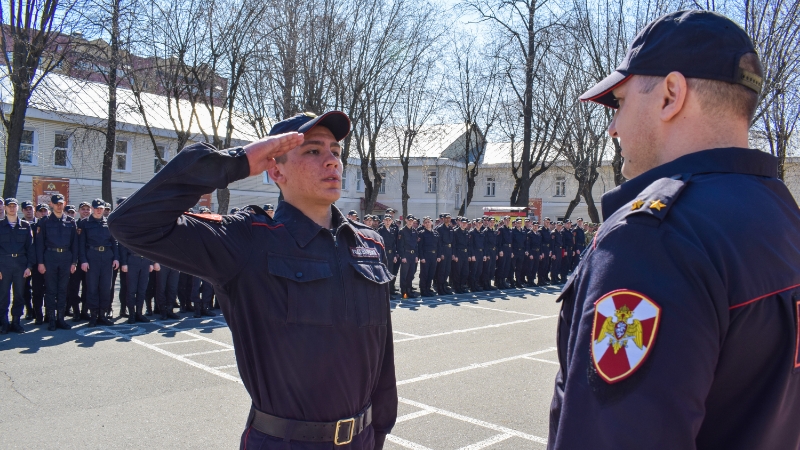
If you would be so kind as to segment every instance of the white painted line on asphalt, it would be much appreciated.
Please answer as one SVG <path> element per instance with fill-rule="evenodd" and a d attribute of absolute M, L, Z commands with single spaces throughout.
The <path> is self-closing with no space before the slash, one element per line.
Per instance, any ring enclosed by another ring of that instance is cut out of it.
<path fill-rule="evenodd" d="M 483 441 L 463 447 L 458 450 L 480 450 L 513 437 L 512 435 L 508 434 L 502 433 L 489 438 Z"/>
<path fill-rule="evenodd" d="M 465 333 L 469 332 L 501 327 L 512 325 L 525 323 L 539 320 L 558 317 L 558 315 L 553 315 L 549 316 L 542 316 L 534 318 L 515 321 L 466 329 L 460 330 L 456 330 L 428 335 L 424 335 L 416 337 L 394 340 L 395 343 L 438 337 L 461 333 Z"/>
<path fill-rule="evenodd" d="M 218 370 L 225 369 L 236 368 L 237 366 L 237 364 L 232 364 L 230 365 L 226 365 L 214 367 L 212 368 Z"/>
<path fill-rule="evenodd" d="M 488 367 L 494 365 L 545 353 L 551 352 L 556 350 L 555 346 L 546 349 L 491 361 L 482 363 L 477 363 L 462 367 L 432 374 L 427 374 L 397 382 L 398 386 L 442 377 L 475 369 Z"/>
<path fill-rule="evenodd" d="M 531 316 L 538 317 L 542 317 L 542 315 L 538 314 L 527 313 L 507 310 L 500 309 L 494 308 L 490 308 L 472 305 L 461 305 L 469 308 L 489 310 L 493 311 L 509 313 L 514 314 Z"/>
<path fill-rule="evenodd" d="M 202 339 L 198 339 L 196 338 L 194 339 L 188 339 L 175 341 L 171 341 L 155 343 L 153 345 L 159 346 L 161 345 L 176 344 L 183 343 L 200 341 Z"/>
<path fill-rule="evenodd" d="M 232 350 L 234 349 L 233 345 L 228 344 L 212 339 L 186 331 L 182 333 L 195 338 L 208 342 L 213 343 Z"/>
<path fill-rule="evenodd" d="M 469 417 L 407 399 L 400 397 L 397 399 L 402 403 L 419 408 L 429 410 L 438 414 L 493 430 L 506 434 L 542 444 L 547 444 L 547 439 L 525 433 L 505 427 Z"/>
<path fill-rule="evenodd" d="M 411 420 L 428 415 L 433 413 L 433 411 L 427 410 L 421 410 L 416 412 L 407 414 L 399 417 L 396 419 L 396 423 L 400 423 L 406 421 Z"/>
<path fill-rule="evenodd" d="M 387 440 L 403 447 L 413 450 L 432 450 L 432 449 L 406 440 L 390 434 L 386 436 Z"/>
<path fill-rule="evenodd" d="M 192 353 L 188 354 L 178 355 L 185 358 L 202 355 L 232 351 L 234 350 L 232 349 L 224 348 L 226 349 L 221 349 L 208 351 Z"/>
<path fill-rule="evenodd" d="M 548 360 L 544 359 L 528 357 L 524 357 L 524 359 L 526 359 L 534 361 L 543 362 L 555 365 L 559 365 L 560 367 L 560 363 L 558 362 Z"/>
<path fill-rule="evenodd" d="M 161 354 L 205 371 L 209 373 L 231 381 L 243 384 L 239 378 L 220 371 L 208 366 L 196 362 L 192 360 L 176 354 L 167 351 L 157 346 L 145 342 L 133 337 L 125 335 L 109 328 L 110 327 L 101 327 L 106 331 L 121 338 L 125 339 L 149 349 L 153 350 Z"/>
<path fill-rule="evenodd" d="M 394 330 L 393 331 L 393 332 L 399 334 L 412 337 L 421 337 L 418 335 L 407 333 L 401 332 Z"/>

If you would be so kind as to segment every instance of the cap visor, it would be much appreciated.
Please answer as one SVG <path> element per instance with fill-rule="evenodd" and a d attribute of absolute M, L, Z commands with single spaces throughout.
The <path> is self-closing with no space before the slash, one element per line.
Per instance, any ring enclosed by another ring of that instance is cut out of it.
<path fill-rule="evenodd" d="M 618 103 L 611 92 L 628 80 L 633 75 L 615 71 L 578 98 L 582 101 L 591 101 L 614 109 L 618 108 Z"/>
<path fill-rule="evenodd" d="M 298 130 L 298 132 L 304 133 L 319 125 L 326 127 L 332 132 L 337 141 L 343 140 L 350 132 L 351 123 L 349 117 L 344 113 L 340 111 L 330 111 L 302 125 Z"/>

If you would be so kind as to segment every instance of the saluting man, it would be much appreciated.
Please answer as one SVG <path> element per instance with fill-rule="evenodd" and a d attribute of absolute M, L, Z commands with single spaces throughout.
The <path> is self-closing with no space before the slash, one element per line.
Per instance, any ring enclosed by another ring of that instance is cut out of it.
<path fill-rule="evenodd" d="M 353 450 L 381 449 L 396 420 L 398 402 L 395 376 L 389 296 L 390 275 L 386 253 L 380 235 L 362 224 L 347 219 L 333 203 L 341 197 L 341 142 L 351 130 L 348 115 L 335 111 L 320 115 L 300 114 L 275 124 L 267 138 L 238 149 L 218 150 L 205 143 L 184 148 L 163 169 L 112 213 L 110 220 L 111 231 L 125 247 L 181 271 L 192 273 L 213 283 L 231 331 L 241 379 L 253 402 L 241 443 L 241 448 L 271 450 L 329 450 L 338 446 Z M 285 196 L 272 218 L 257 212 L 242 212 L 229 216 L 184 213 L 203 195 L 250 176 L 260 176 L 265 170 Z"/>
<path fill-rule="evenodd" d="M 778 159 L 765 152 L 747 148 L 762 81 L 762 68 L 748 33 L 726 17 L 708 11 L 678 11 L 654 20 L 638 33 L 618 69 L 580 97 L 617 110 L 607 132 L 622 144 L 622 174 L 629 180 L 602 196 L 604 223 L 559 298 L 562 303 L 557 342 L 560 367 L 551 404 L 549 449 L 800 449 L 800 356 L 797 349 L 800 342 L 800 209 L 784 183 L 778 179 Z M 773 225 L 768 233 L 752 233 L 764 220 Z"/>

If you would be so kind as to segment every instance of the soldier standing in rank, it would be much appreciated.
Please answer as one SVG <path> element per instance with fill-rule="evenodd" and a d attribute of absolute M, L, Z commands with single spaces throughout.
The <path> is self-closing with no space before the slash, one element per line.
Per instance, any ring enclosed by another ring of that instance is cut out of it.
<path fill-rule="evenodd" d="M 483 222 L 485 230 L 484 235 L 484 252 L 485 260 L 481 278 L 481 283 L 484 290 L 497 290 L 497 287 L 492 285 L 492 280 L 495 273 L 498 255 L 497 240 L 497 232 L 495 229 L 496 218 L 492 217 L 484 217 Z"/>
<path fill-rule="evenodd" d="M 25 320 L 32 320 L 36 317 L 34 311 L 32 300 L 31 283 L 32 276 L 24 278 L 23 297 L 25 305 Z M 34 208 L 32 203 L 24 200 L 20 205 L 20 210 L 22 214 L 22 219 L 28 222 L 32 233 L 35 233 L 34 227 L 36 219 L 34 213 Z M 36 272 L 35 247 L 35 243 L 31 246 L 33 247 L 32 272 Z"/>
<path fill-rule="evenodd" d="M 574 246 L 575 248 L 574 236 L 571 227 L 571 222 L 568 218 L 564 223 L 564 227 L 561 232 L 564 257 L 560 269 L 561 277 L 561 281 L 565 282 L 572 266 L 572 261 L 574 254 Z"/>
<path fill-rule="evenodd" d="M 397 239 L 397 230 L 393 226 L 393 217 L 387 212 L 383 219 L 383 225 L 378 230 L 378 234 L 383 238 L 384 246 L 387 256 L 387 267 L 392 273 L 399 260 L 398 261 Z M 396 294 L 396 276 L 391 283 L 391 290 L 390 292 L 393 299 Z"/>
<path fill-rule="evenodd" d="M 118 297 L 120 304 L 120 312 L 119 317 L 129 317 L 127 311 L 127 276 L 119 276 L 119 285 L 120 287 Z M 114 271 L 112 275 L 112 284 L 111 288 L 112 302 L 113 302 L 114 287 L 119 274 L 123 273 L 121 267 L 123 254 L 125 253 L 124 247 L 120 244 L 118 247 L 118 252 L 120 259 L 120 268 Z M 120 197 L 116 199 L 117 209 L 126 199 L 126 197 Z M 108 203 L 106 205 L 107 209 L 103 216 L 108 217 L 107 212 L 111 209 Z M 113 317 L 113 312 L 109 315 Z"/>
<path fill-rule="evenodd" d="M 101 199 L 94 199 L 91 204 L 91 216 L 78 222 L 79 248 L 79 260 L 81 264 L 81 269 L 86 273 L 87 299 L 90 317 L 88 326 L 93 327 L 97 325 L 114 325 L 111 321 L 106 318 L 106 311 L 111 310 L 112 290 L 112 274 L 119 266 L 120 257 L 117 243 L 109 231 L 107 220 L 103 215 L 106 203 Z"/>
<path fill-rule="evenodd" d="M 414 226 L 414 217 L 407 214 L 406 221 L 406 226 L 399 230 L 398 237 L 398 252 L 401 259 L 400 280 L 400 284 L 401 294 L 403 298 L 417 298 L 419 294 L 413 293 L 412 284 L 418 261 L 418 233 Z"/>
<path fill-rule="evenodd" d="M 483 266 L 486 261 L 485 250 L 485 232 L 483 229 L 483 221 L 479 218 L 475 218 L 472 230 L 470 230 L 469 275 L 470 291 L 477 292 L 483 291 L 481 280 L 483 270 Z"/>
<path fill-rule="evenodd" d="M 120 250 L 120 255 L 121 271 L 124 275 L 127 287 L 126 300 L 128 311 L 128 324 L 134 324 L 137 322 L 147 323 L 151 321 L 143 314 L 145 295 L 150 272 L 154 271 L 153 261 L 122 246 Z"/>
<path fill-rule="evenodd" d="M 23 333 L 24 329 L 20 322 L 24 306 L 23 292 L 25 284 L 24 279 L 30 277 L 35 258 L 35 252 L 33 247 L 31 225 L 18 217 L 18 201 L 14 198 L 6 198 L 4 209 L 5 216 L 0 222 L 0 334 L 5 334 L 9 331 Z M 14 293 L 10 303 L 12 320 L 9 324 L 8 318 L 10 291 Z"/>
<path fill-rule="evenodd" d="M 67 296 L 67 316 L 72 309 L 72 322 L 78 322 L 82 319 L 87 321 L 89 318 L 86 299 L 87 291 L 85 273 L 79 264 L 75 272 L 70 275 Z M 73 216 L 76 220 L 76 224 L 80 231 L 80 222 L 91 214 L 91 208 L 87 202 L 80 202 L 77 212 L 77 217 Z"/>
<path fill-rule="evenodd" d="M 453 258 L 454 258 L 453 251 L 454 231 L 451 222 L 451 215 L 445 212 L 442 216 L 442 223 L 436 229 L 439 237 L 440 262 L 437 266 L 436 273 L 436 290 L 441 295 L 448 295 L 453 293 L 448 284 L 447 280 L 451 273 Z"/>
<path fill-rule="evenodd" d="M 496 270 L 495 285 L 501 289 L 507 289 L 510 287 L 507 281 L 511 266 L 512 242 L 512 238 L 511 231 L 509 227 L 510 220 L 510 216 L 504 216 L 498 230 L 498 258 Z"/>
<path fill-rule="evenodd" d="M 524 278 L 526 262 L 528 260 L 527 239 L 527 231 L 522 227 L 523 221 L 520 217 L 514 220 L 514 227 L 511 232 L 512 242 L 513 279 L 511 282 L 511 287 L 521 288 L 524 287 Z"/>
<path fill-rule="evenodd" d="M 431 290 L 431 285 L 435 276 L 436 267 L 440 259 L 439 255 L 440 251 L 438 247 L 439 243 L 439 238 L 438 234 L 433 228 L 432 218 L 425 216 L 422 222 L 423 226 L 418 233 L 419 239 L 420 277 L 420 291 L 422 297 L 432 297 L 436 294 Z"/>
<path fill-rule="evenodd" d="M 582 253 L 584 252 L 586 246 L 585 241 L 586 238 L 583 218 L 578 218 L 573 232 L 575 243 L 575 255 L 573 259 L 572 269 L 574 270 L 580 262 Z"/>
<path fill-rule="evenodd" d="M 159 264 L 159 269 L 156 273 L 156 300 L 161 316 L 161 320 L 174 319 L 179 319 L 180 317 L 172 311 L 177 295 L 180 272 L 166 265 Z"/>
<path fill-rule="evenodd" d="M 550 268 L 550 276 L 552 284 L 560 284 L 564 281 L 560 277 L 561 267 L 563 256 L 563 240 L 562 235 L 563 225 L 561 221 L 557 221 L 555 225 L 555 229 L 551 231 L 551 252 L 552 252 Z"/>
<path fill-rule="evenodd" d="M 550 228 L 551 223 L 549 218 L 545 217 L 539 231 L 541 238 L 542 252 L 543 258 L 540 264 L 538 278 L 538 282 L 539 286 L 544 286 L 550 284 L 551 280 L 549 278 L 549 269 L 552 262 L 552 242 Z"/>
<path fill-rule="evenodd" d="M 451 279 L 455 293 L 460 294 L 464 294 L 468 289 L 469 257 L 469 233 L 467 229 L 469 221 L 466 217 L 459 217 L 456 219 L 459 227 L 454 230 L 454 254 Z"/>
<path fill-rule="evenodd" d="M 394 277 L 391 282 L 391 292 L 396 295 L 397 291 L 396 284 L 401 264 L 400 263 L 400 256 L 396 253 L 398 260 L 393 265 L 391 272 Z M 390 216 L 393 220 L 392 221 L 391 228 L 394 232 L 396 238 L 397 237 L 400 227 L 397 225 L 402 223 L 400 220 L 396 221 L 393 219 L 397 211 L 392 208 L 386 208 L 385 214 Z M 399 251 L 397 248 L 394 250 Z"/>
<path fill-rule="evenodd" d="M 45 278 L 43 274 L 39 272 L 38 265 L 43 261 L 39 261 L 38 252 L 36 254 L 36 264 L 32 273 L 31 277 L 29 277 L 31 285 L 31 300 L 34 317 L 34 324 L 39 325 L 44 322 L 44 317 L 42 310 L 44 304 L 45 288 Z M 35 209 L 34 216 L 35 221 L 32 225 L 32 231 L 34 236 L 33 241 L 35 247 L 37 244 L 38 230 L 44 219 L 48 217 L 49 210 L 47 206 L 43 204 L 38 204 Z"/>
<path fill-rule="evenodd" d="M 53 331 L 57 328 L 68 330 L 72 328 L 64 320 L 64 313 L 66 309 L 66 297 L 69 279 L 69 275 L 76 270 L 78 255 L 78 240 L 75 220 L 64 214 L 65 201 L 63 195 L 56 194 L 51 197 L 51 206 L 54 212 L 43 220 L 37 228 L 36 245 L 38 272 L 44 275 L 45 281 L 45 300 L 49 323 L 48 330 Z"/>
<path fill-rule="evenodd" d="M 527 284 L 530 288 L 536 286 L 536 278 L 538 274 L 539 265 L 543 259 L 542 252 L 542 241 L 539 229 L 538 222 L 534 221 L 531 226 L 528 233 L 529 265 L 527 272 Z"/>
<path fill-rule="evenodd" d="M 209 317 L 216 317 L 215 313 L 211 311 L 212 303 L 214 295 L 214 289 L 211 283 L 199 277 L 193 277 L 192 282 L 191 298 L 194 305 L 194 318 L 200 318 L 204 316 Z"/>

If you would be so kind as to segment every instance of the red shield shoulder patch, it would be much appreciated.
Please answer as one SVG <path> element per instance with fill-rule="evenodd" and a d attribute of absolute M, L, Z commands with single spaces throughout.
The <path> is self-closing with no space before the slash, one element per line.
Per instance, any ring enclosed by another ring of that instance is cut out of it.
<path fill-rule="evenodd" d="M 603 380 L 610 384 L 616 383 L 625 379 L 634 373 L 645 361 L 653 346 L 660 322 L 661 308 L 651 299 L 638 292 L 627 290 L 617 290 L 604 295 L 595 302 L 595 308 L 591 347 L 594 366 L 597 372 Z"/>

